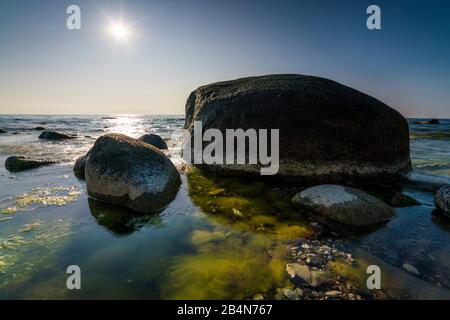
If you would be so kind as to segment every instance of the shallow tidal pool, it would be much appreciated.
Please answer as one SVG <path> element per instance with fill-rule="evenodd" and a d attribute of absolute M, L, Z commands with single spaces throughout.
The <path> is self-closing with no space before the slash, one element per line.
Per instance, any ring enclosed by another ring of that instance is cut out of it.
<path fill-rule="evenodd" d="M 292 286 L 286 270 L 286 258 L 293 239 L 317 237 L 304 214 L 292 206 L 289 200 L 290 194 L 282 192 L 261 182 L 251 182 L 228 178 L 217 179 L 194 170 L 182 175 L 183 184 L 175 200 L 163 210 L 149 215 L 137 215 L 125 209 L 112 207 L 87 198 L 84 183 L 74 178 L 70 165 L 58 165 L 13 175 L 1 170 L 0 213 L 0 299 L 246 299 L 251 299 L 258 293 L 269 299 L 278 298 L 277 289 Z M 418 206 L 397 209 L 397 218 L 377 230 L 355 236 L 343 237 L 326 236 L 353 254 L 358 262 L 357 267 L 349 268 L 336 263 L 333 267 L 336 273 L 363 286 L 366 278 L 365 267 L 370 264 L 379 264 L 383 271 L 382 284 L 387 298 L 450 298 L 449 226 L 431 215 L 433 209 L 431 194 L 410 189 L 408 194 L 420 202 Z M 82 290 L 71 290 L 66 289 L 66 267 L 77 264 L 81 269 Z M 412 274 L 402 268 L 405 263 L 414 265 L 421 274 Z"/>

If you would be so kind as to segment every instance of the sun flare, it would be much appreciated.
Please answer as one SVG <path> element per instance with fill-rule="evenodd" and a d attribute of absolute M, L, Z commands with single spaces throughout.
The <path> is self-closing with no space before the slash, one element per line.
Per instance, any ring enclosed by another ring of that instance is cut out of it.
<path fill-rule="evenodd" d="M 125 25 L 121 23 L 115 23 L 117 24 L 112 24 L 110 31 L 111 35 L 115 37 L 118 40 L 123 40 L 127 39 L 130 35 L 130 31 L 128 27 Z"/>

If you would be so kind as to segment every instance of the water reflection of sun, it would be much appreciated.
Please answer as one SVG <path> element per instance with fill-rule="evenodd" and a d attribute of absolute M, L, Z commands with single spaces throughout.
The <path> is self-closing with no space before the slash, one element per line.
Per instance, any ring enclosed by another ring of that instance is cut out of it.
<path fill-rule="evenodd" d="M 119 133 L 127 135 L 136 138 L 141 135 L 146 131 L 142 120 L 143 119 L 136 115 L 116 115 L 118 116 L 111 117 L 105 120 L 108 131 L 112 133 Z"/>

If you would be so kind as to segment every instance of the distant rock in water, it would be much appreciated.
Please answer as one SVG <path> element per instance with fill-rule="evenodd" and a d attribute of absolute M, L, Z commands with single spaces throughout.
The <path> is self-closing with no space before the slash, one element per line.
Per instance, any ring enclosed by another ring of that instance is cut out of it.
<path fill-rule="evenodd" d="M 440 123 L 440 121 L 436 119 L 432 119 L 432 120 L 420 122 L 415 122 L 415 124 L 431 125 L 439 125 Z"/>
<path fill-rule="evenodd" d="M 85 168 L 86 160 L 90 153 L 90 150 L 86 155 L 79 157 L 76 161 L 73 170 L 76 177 L 81 180 L 85 180 Z"/>
<path fill-rule="evenodd" d="M 58 164 L 58 161 L 39 159 L 32 158 L 21 156 L 11 156 L 6 159 L 5 164 L 6 169 L 12 172 L 18 172 L 36 168 L 43 166 L 54 164 Z"/>
<path fill-rule="evenodd" d="M 39 131 L 47 130 L 45 129 L 47 128 L 40 126 L 38 126 L 34 128 L 34 130 Z"/>
<path fill-rule="evenodd" d="M 138 139 L 155 147 L 159 149 L 168 149 L 168 147 L 166 143 L 159 135 L 153 134 L 145 134 L 138 138 Z"/>
<path fill-rule="evenodd" d="M 220 130 L 225 138 L 225 129 L 279 129 L 279 149 L 280 167 L 277 175 L 278 179 L 310 181 L 317 183 L 359 178 L 380 180 L 384 176 L 396 177 L 411 170 L 408 122 L 400 113 L 374 98 L 349 87 L 327 79 L 311 76 L 287 74 L 252 77 L 212 84 L 200 87 L 191 93 L 187 101 L 185 126 L 192 134 L 195 121 L 202 121 L 203 130 L 214 128 Z M 212 164 L 199 167 L 225 174 L 259 174 L 261 165 Z M 210 142 L 203 142 L 204 149 Z"/>
<path fill-rule="evenodd" d="M 436 193 L 435 198 L 435 203 L 438 210 L 446 215 L 450 217 L 450 186 L 440 188 Z"/>
<path fill-rule="evenodd" d="M 145 213 L 160 209 L 173 200 L 178 191 L 181 181 L 178 171 L 169 159 L 158 149 L 144 142 L 119 134 L 107 134 L 97 139 L 85 162 L 85 176 L 88 194 L 93 198 L 110 204 L 124 206 L 136 211 Z"/>
<path fill-rule="evenodd" d="M 378 224 L 389 221 L 395 215 L 395 211 L 385 203 L 370 195 L 360 190 L 348 187 L 337 185 L 320 185 L 305 190 L 295 195 L 292 201 L 299 206 L 313 211 L 325 218 L 349 226 L 360 227 Z"/>
<path fill-rule="evenodd" d="M 74 139 L 78 136 L 74 135 L 60 132 L 45 130 L 47 131 L 43 131 L 39 136 L 39 139 L 58 140 Z"/>
<path fill-rule="evenodd" d="M 5 133 L 7 133 L 7 131 L 0 127 L 0 134 Z"/>

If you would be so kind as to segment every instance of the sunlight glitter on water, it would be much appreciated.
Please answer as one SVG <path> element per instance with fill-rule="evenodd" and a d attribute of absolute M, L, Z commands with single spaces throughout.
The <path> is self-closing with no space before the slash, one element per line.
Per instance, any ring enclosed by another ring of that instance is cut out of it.
<path fill-rule="evenodd" d="M 113 133 L 119 133 L 127 135 L 136 138 L 144 132 L 146 131 L 142 118 L 136 115 L 118 115 L 109 119 L 105 119 L 105 123 L 107 127 L 107 131 Z"/>

